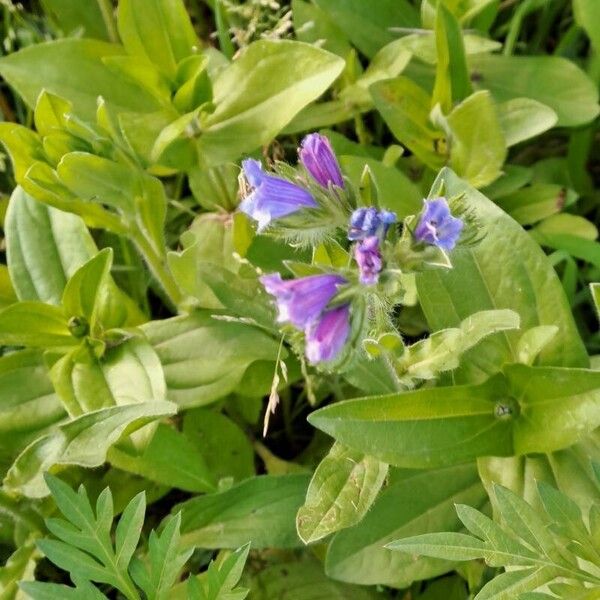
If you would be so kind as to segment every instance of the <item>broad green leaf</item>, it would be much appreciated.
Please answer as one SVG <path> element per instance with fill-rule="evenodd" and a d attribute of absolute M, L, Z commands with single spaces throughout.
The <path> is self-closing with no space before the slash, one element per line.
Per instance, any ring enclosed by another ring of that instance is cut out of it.
<path fill-rule="evenodd" d="M 34 498 L 46 497 L 49 492 L 43 478 L 44 472 L 70 465 L 75 465 L 91 468 L 99 466 L 105 461 L 108 449 L 121 438 L 151 422 L 176 413 L 176 407 L 172 402 L 147 402 L 111 407 L 88 413 L 58 427 L 51 433 L 36 440 L 22 452 L 10 469 L 4 481 L 5 489 Z"/>
<path fill-rule="evenodd" d="M 276 476 L 265 475 L 249 479 L 223 492 L 193 498 L 176 507 L 182 514 L 182 543 L 183 547 L 220 548 L 236 548 L 250 541 L 254 549 L 267 548 L 293 548 L 302 544 L 298 538 L 295 527 L 295 514 L 303 502 L 308 482 L 308 476 L 301 474 Z"/>
<path fill-rule="evenodd" d="M 485 91 L 480 91 L 471 95 L 453 109 L 446 119 L 450 130 L 450 164 L 457 173 L 475 187 L 482 187 L 491 183 L 500 176 L 503 163 L 506 157 L 506 145 L 496 107 L 489 93 Z"/>
<path fill-rule="evenodd" d="M 107 30 L 100 7 L 100 3 L 96 1 L 86 2 L 73 2 L 70 0 L 42 0 L 41 3 L 45 12 L 62 30 L 66 34 L 83 31 L 83 36 L 87 38 L 93 38 L 108 41 L 108 34 Z"/>
<path fill-rule="evenodd" d="M 413 470 L 399 471 L 392 469 L 390 473 L 391 482 L 382 492 L 362 521 L 353 527 L 337 533 L 330 544 L 326 559 L 326 573 L 337 580 L 366 585 L 380 584 L 403 588 L 415 581 L 439 575 L 452 569 L 452 563 L 428 558 L 418 558 L 390 550 L 385 547 L 390 541 L 421 534 L 442 531 L 457 531 L 462 528 L 454 507 L 455 503 L 462 502 L 481 508 L 487 501 L 487 496 L 479 480 L 475 467 L 472 463 L 443 469 L 417 471 Z"/>
<path fill-rule="evenodd" d="M 433 169 L 441 168 L 445 161 L 445 157 L 440 148 L 442 142 L 443 134 L 434 128 L 429 115 L 431 99 L 426 91 L 409 78 L 401 76 L 395 79 L 376 83 L 370 89 L 376 107 L 390 128 L 395 137 L 429 167 Z"/>
<path fill-rule="evenodd" d="M 497 104 L 498 113 L 507 148 L 541 134 L 555 126 L 558 120 L 556 112 L 548 106 L 530 98 L 514 98 Z"/>
<path fill-rule="evenodd" d="M 67 279 L 84 263 L 96 253 L 94 241 L 79 217 L 60 211 L 37 202 L 25 193 L 21 188 L 17 187 L 11 198 L 6 217 L 5 228 L 7 239 L 8 263 L 12 281 L 18 296 L 22 300 L 38 300 L 59 305 Z"/>
<path fill-rule="evenodd" d="M 536 589 L 553 580 L 558 574 L 557 570 L 546 566 L 540 566 L 531 568 L 505 572 L 497 576 L 491 581 L 480 591 L 476 597 L 477 600 L 511 600 L 515 598 L 520 598 L 521 593 Z"/>
<path fill-rule="evenodd" d="M 479 55 L 469 57 L 469 66 L 474 87 L 490 90 L 495 100 L 500 103 L 517 98 L 528 98 L 539 102 L 554 110 L 558 118 L 557 125 L 571 127 L 587 123 L 595 118 L 600 110 L 598 106 L 598 91 L 595 85 L 587 75 L 572 62 L 564 58 L 553 56 L 518 56 Z"/>
<path fill-rule="evenodd" d="M 309 485 L 305 502 L 298 512 L 296 520 L 299 537 L 307 544 L 318 540 L 334 532 L 360 522 L 376 498 L 389 470 L 387 465 L 367 455 L 352 451 L 336 442 L 330 451 L 317 467 Z"/>
<path fill-rule="evenodd" d="M 530 329 L 523 333 L 517 345 L 516 351 L 518 362 L 527 365 L 532 365 L 539 354 L 556 335 L 558 332 L 558 327 L 550 325 L 541 325 Z"/>
<path fill-rule="evenodd" d="M 280 343 L 256 327 L 238 322 L 230 322 L 212 317 L 214 312 L 198 311 L 187 316 L 152 322 L 141 327 L 163 364 L 169 399 L 186 408 L 208 404 L 226 395 L 235 389 L 249 366 L 257 360 L 276 361 Z"/>
<path fill-rule="evenodd" d="M 450 465 L 485 455 L 502 456 L 535 452 L 551 452 L 568 446 L 588 435 L 600 424 L 600 372 L 591 370 L 544 367 L 531 367 L 516 364 L 505 366 L 503 375 L 496 375 L 483 384 L 420 389 L 416 391 L 343 401 L 318 410 L 308 417 L 311 423 L 351 448 L 370 454 L 393 465 L 412 468 Z"/>
<path fill-rule="evenodd" d="M 343 401 L 318 410 L 309 416 L 310 423 L 351 448 L 367 453 L 393 465 L 411 468 L 440 467 L 467 461 L 478 456 L 491 455 L 508 455 L 513 453 L 512 428 L 512 417 L 502 418 L 495 416 L 496 406 L 508 396 L 507 384 L 501 375 L 479 385 L 427 388 L 409 392 Z"/>
<path fill-rule="evenodd" d="M 159 424 L 148 445 L 137 453 L 134 448 L 127 448 L 113 447 L 109 452 L 108 458 L 111 464 L 121 469 L 141 476 L 161 484 L 191 492 L 209 492 L 215 490 L 215 478 L 206 463 L 203 455 L 192 442 L 188 436 L 165 424 Z"/>
<path fill-rule="evenodd" d="M 77 344 L 77 339 L 72 336 L 67 324 L 67 320 L 61 310 L 57 307 L 39 302 L 23 301 L 8 306 L 0 312 L 0 344 L 4 345 L 23 346 L 34 348 L 42 348 L 51 347 L 59 349 L 67 349 Z"/>
<path fill-rule="evenodd" d="M 76 114 L 81 117 L 91 121 L 95 119 L 98 97 L 102 96 L 113 108 L 119 111 L 150 112 L 160 108 L 158 101 L 141 85 L 109 69 L 103 62 L 102 58 L 121 55 L 124 51 L 120 46 L 99 41 L 82 39 L 63 39 L 29 46 L 15 53 L 0 58 L 0 73 L 19 93 L 30 107 L 34 107 L 40 92 L 44 89 L 72 103 Z M 40 63 L 44 63 L 44 69 L 36 68 Z M 65 77 L 65 73 L 69 73 L 69 77 Z"/>
<path fill-rule="evenodd" d="M 417 12 L 410 3 L 405 0 L 380 0 L 374 5 L 369 5 L 360 0 L 348 0 L 341 2 L 334 0 L 316 0 L 316 5 L 329 15 L 331 19 L 348 37 L 359 50 L 369 57 L 373 57 L 377 51 L 394 40 L 394 34 L 390 31 L 390 27 L 418 27 L 419 21 Z"/>
<path fill-rule="evenodd" d="M 195 33 L 184 4 L 181 0 L 120 0 L 118 12 L 118 28 L 120 37 L 128 54 L 142 57 L 161 70 L 169 77 L 174 78 L 177 66 L 180 61 L 196 52 L 200 43 Z"/>
<path fill-rule="evenodd" d="M 588 262 L 596 267 L 600 267 L 600 243 L 586 239 L 582 239 L 579 235 L 546 233 L 534 230 L 531 235 L 540 245 L 557 250 L 562 250 L 574 257 Z"/>
<path fill-rule="evenodd" d="M 597 226 L 588 220 L 580 216 L 567 213 L 562 213 L 551 216 L 545 219 L 535 227 L 535 232 L 542 235 L 553 234 L 564 234 L 577 236 L 586 240 L 595 241 L 598 237 L 599 232 Z"/>
<path fill-rule="evenodd" d="M 560 282 L 543 252 L 515 222 L 481 194 L 462 181 L 449 170 L 444 170 L 431 188 L 436 195 L 442 182 L 448 197 L 463 194 L 465 206 L 472 210 L 483 226 L 485 233 L 483 240 L 473 247 L 455 250 L 452 255 L 453 269 L 443 272 L 439 270 L 417 275 L 417 286 L 422 308 L 433 331 L 455 326 L 463 319 L 480 310 L 508 308 L 520 314 L 522 332 L 538 325 L 556 325 L 560 331 L 540 355 L 540 364 L 563 366 L 587 366 L 588 358 L 578 334 Z M 461 368 L 454 373 L 455 380 L 460 382 L 481 380 L 485 375 L 496 371 L 503 362 L 517 361 L 516 350 L 520 332 L 504 332 L 482 341 L 475 350 L 465 354 Z"/>
<path fill-rule="evenodd" d="M 230 477 L 237 481 L 243 480 L 255 474 L 254 456 L 252 445 L 244 431 L 232 420 L 225 415 L 221 413 L 205 409 L 195 409 L 186 411 L 183 422 L 183 432 L 203 458 L 212 477 L 217 481 L 223 478 Z M 270 372 L 272 378 L 272 368 Z"/>
<path fill-rule="evenodd" d="M 304 556 L 301 560 L 292 562 L 285 562 L 268 566 L 252 577 L 243 581 L 250 587 L 250 597 L 254 600 L 271 600 L 284 597 L 289 600 L 381 600 L 382 596 L 379 592 L 360 586 L 354 586 L 333 581 L 324 574 L 322 565 L 316 559 Z"/>
<path fill-rule="evenodd" d="M 62 420 L 65 416 L 62 405 L 54 391 L 41 354 L 35 351 L 20 351 L 0 357 L 0 455 L 7 454 L 14 457 L 32 438 Z"/>
<path fill-rule="evenodd" d="M 165 380 L 157 354 L 147 341 L 141 338 L 132 338 L 107 349 L 102 359 L 97 358 L 91 349 L 87 355 L 80 356 L 80 352 L 68 354 L 54 364 L 50 373 L 56 390 L 70 415 L 77 416 L 87 412 L 116 405 L 125 405 L 134 402 L 159 402 L 165 400 L 166 395 Z"/>
<path fill-rule="evenodd" d="M 301 42 L 261 40 L 248 46 L 237 60 L 224 70 L 214 83 L 213 98 L 216 110 L 201 121 L 201 134 L 198 144 L 199 152 L 209 164 L 219 164 L 238 157 L 241 153 L 250 151 L 268 142 L 283 129 L 300 110 L 320 96 L 338 76 L 344 67 L 344 61 L 335 55 Z"/>
<path fill-rule="evenodd" d="M 0 138 L 11 159 L 13 167 L 15 179 L 21 181 L 28 169 L 34 161 L 44 157 L 45 154 L 40 137 L 33 131 L 19 124 L 7 122 L 2 122 L 0 125 Z"/>
<path fill-rule="evenodd" d="M 323 48 L 344 58 L 347 56 L 351 49 L 350 43 L 344 33 L 333 20 L 329 17 L 327 13 L 317 6 L 304 0 L 291 0 L 293 22 L 296 38 L 300 41 L 313 44 L 319 42 L 323 44 Z"/>

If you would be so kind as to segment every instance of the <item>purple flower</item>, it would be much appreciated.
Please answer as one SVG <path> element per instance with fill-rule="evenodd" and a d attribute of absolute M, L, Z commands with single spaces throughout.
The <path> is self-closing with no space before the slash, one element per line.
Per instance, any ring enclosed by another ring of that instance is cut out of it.
<path fill-rule="evenodd" d="M 350 220 L 350 226 L 347 239 L 355 241 L 380 234 L 383 238 L 392 224 L 396 222 L 396 214 L 390 211 L 379 211 L 373 207 L 362 207 L 355 210 L 352 214 Z"/>
<path fill-rule="evenodd" d="M 335 358 L 339 354 L 347 340 L 350 330 L 350 324 L 349 319 L 350 313 L 348 304 L 329 310 L 323 313 L 318 320 L 309 325 L 306 329 L 306 356 L 312 364 L 323 361 L 329 361 Z"/>
<path fill-rule="evenodd" d="M 317 133 L 306 135 L 301 143 L 301 147 L 299 150 L 299 157 L 304 166 L 317 183 L 326 188 L 331 183 L 341 188 L 345 187 L 340 168 L 336 157 L 329 141 L 326 137 Z"/>
<path fill-rule="evenodd" d="M 238 205 L 240 210 L 258 222 L 258 232 L 262 231 L 271 221 L 291 214 L 305 207 L 313 208 L 318 206 L 311 194 L 306 190 L 287 180 L 265 173 L 260 162 L 252 159 L 242 161 L 242 167 L 246 178 L 254 190 Z"/>
<path fill-rule="evenodd" d="M 370 236 L 356 244 L 354 252 L 355 258 L 359 267 L 360 274 L 359 279 L 362 284 L 367 285 L 373 285 L 377 283 L 383 266 L 379 238 L 376 236 Z"/>
<path fill-rule="evenodd" d="M 289 322 L 299 329 L 303 329 L 318 318 L 338 291 L 338 287 L 347 282 L 343 277 L 333 274 L 322 274 L 284 281 L 279 273 L 275 273 L 259 278 L 268 293 L 275 297 L 277 304 L 279 322 Z"/>
<path fill-rule="evenodd" d="M 414 231 L 414 235 L 417 241 L 437 246 L 448 251 L 452 250 L 455 246 L 459 238 L 464 225 L 462 220 L 452 216 L 449 207 L 445 198 L 440 197 L 432 200 L 424 200 L 425 207 L 421 215 L 418 223 Z"/>

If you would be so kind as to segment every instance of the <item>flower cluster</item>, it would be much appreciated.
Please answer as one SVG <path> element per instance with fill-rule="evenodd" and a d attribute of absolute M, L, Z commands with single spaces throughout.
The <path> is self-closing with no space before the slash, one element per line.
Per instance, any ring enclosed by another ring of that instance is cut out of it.
<path fill-rule="evenodd" d="M 334 360 L 339 356 L 350 336 L 352 318 L 357 309 L 354 297 L 386 294 L 379 284 L 381 273 L 403 253 L 396 250 L 404 244 L 412 256 L 425 256 L 423 249 L 436 247 L 442 254 L 453 249 L 459 240 L 464 224 L 461 219 L 453 216 L 445 197 L 424 200 L 424 207 L 413 228 L 409 217 L 403 227 L 404 235 L 397 240 L 397 214 L 371 206 L 361 206 L 345 211 L 346 235 L 351 245 L 348 263 L 331 268 L 331 272 L 319 272 L 309 276 L 286 280 L 278 273 L 263 275 L 260 280 L 266 291 L 274 298 L 278 312 L 278 322 L 287 323 L 304 333 L 306 358 L 313 364 Z M 348 181 L 344 179 L 337 159 L 328 138 L 316 133 L 303 138 L 298 153 L 302 171 L 287 171 L 291 176 L 266 173 L 259 161 L 248 159 L 241 164 L 250 190 L 239 206 L 240 210 L 256 221 L 258 232 L 263 232 L 274 221 L 305 212 L 314 221 L 318 220 L 318 212 L 324 202 L 338 203 L 347 202 L 348 208 L 359 203 Z M 410 267 L 395 263 L 389 273 L 401 273 Z"/>

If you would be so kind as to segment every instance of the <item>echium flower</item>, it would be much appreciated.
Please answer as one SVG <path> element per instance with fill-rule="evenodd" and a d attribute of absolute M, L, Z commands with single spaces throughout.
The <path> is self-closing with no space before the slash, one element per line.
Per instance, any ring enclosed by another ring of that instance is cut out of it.
<path fill-rule="evenodd" d="M 380 249 L 380 239 L 376 236 L 369 236 L 362 240 L 355 246 L 354 255 L 359 268 L 359 280 L 362 285 L 373 285 L 377 283 L 379 279 L 379 274 L 383 267 L 383 261 Z"/>
<path fill-rule="evenodd" d="M 303 138 L 299 152 L 299 156 L 300 160 L 313 179 L 323 187 L 327 189 L 330 183 L 343 189 L 344 183 L 340 167 L 334 152 L 328 139 L 323 135 L 316 133 L 312 133 Z"/>
<path fill-rule="evenodd" d="M 349 304 L 327 310 L 328 305 L 337 293 L 340 286 L 348 282 L 343 277 L 333 274 L 321 274 L 284 281 L 279 273 L 263 276 L 260 280 L 267 292 L 275 298 L 278 310 L 278 321 L 287 322 L 304 331 L 306 338 L 306 355 L 309 361 L 313 363 L 332 360 L 339 354 L 346 342 L 350 331 L 349 318 Z"/>
<path fill-rule="evenodd" d="M 258 232 L 263 231 L 271 221 L 290 215 L 304 208 L 317 208 L 317 203 L 311 194 L 303 188 L 285 179 L 265 173 L 260 162 L 252 159 L 242 161 L 243 174 L 252 188 L 251 193 L 244 198 L 239 207 L 240 210 L 258 222 Z"/>
<path fill-rule="evenodd" d="M 454 248 L 459 238 L 464 225 L 462 220 L 452 216 L 446 199 L 441 196 L 432 200 L 424 200 L 424 209 L 420 216 L 418 223 L 414 231 L 414 236 L 417 241 L 436 246 L 444 250 L 449 251 Z"/>
<path fill-rule="evenodd" d="M 351 215 L 348 235 L 348 239 L 354 241 L 377 235 L 381 235 L 382 239 L 386 235 L 389 228 L 392 224 L 396 222 L 396 213 L 386 210 L 380 211 L 374 207 L 362 207 L 355 210 Z"/>

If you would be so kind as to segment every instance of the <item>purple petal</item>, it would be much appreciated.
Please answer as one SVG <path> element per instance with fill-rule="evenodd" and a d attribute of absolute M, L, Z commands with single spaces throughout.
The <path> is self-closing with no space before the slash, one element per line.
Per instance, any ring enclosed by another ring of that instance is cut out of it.
<path fill-rule="evenodd" d="M 347 281 L 339 275 L 330 274 L 316 275 L 284 281 L 279 274 L 262 276 L 260 280 L 268 293 L 275 297 L 278 310 L 278 321 L 283 322 L 289 322 L 299 329 L 303 329 L 309 322 L 316 320 L 338 291 L 338 287 Z"/>
<path fill-rule="evenodd" d="M 311 324 L 306 329 L 306 345 L 305 352 L 308 360 L 313 364 L 318 362 L 329 361 L 336 358 L 345 345 L 350 332 L 349 313 L 349 305 L 345 305 L 340 307 L 332 309 L 323 313 L 319 319 Z"/>
<path fill-rule="evenodd" d="M 307 135 L 302 141 L 299 156 L 301 161 L 307 170 L 315 180 L 322 186 L 327 188 L 330 182 L 339 187 L 344 187 L 343 179 L 339 165 L 330 143 L 326 137 L 316 133 Z"/>
<path fill-rule="evenodd" d="M 446 250 L 452 250 L 456 244 L 459 238 L 464 225 L 461 219 L 452 216 L 448 205 L 444 198 L 438 198 L 431 200 L 424 201 L 424 209 L 415 228 L 414 233 L 415 239 L 420 242 L 437 246 Z"/>
<path fill-rule="evenodd" d="M 372 236 L 365 239 L 355 246 L 355 258 L 359 267 L 360 274 L 359 279 L 363 285 L 373 285 L 377 283 L 383 266 L 383 262 L 379 245 L 379 237 Z"/>

